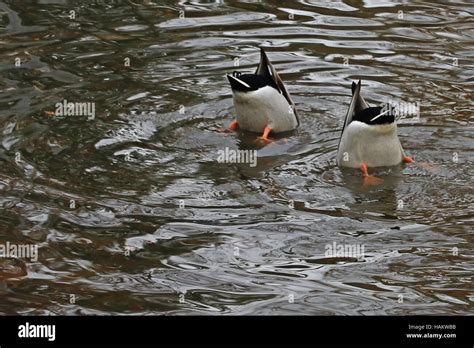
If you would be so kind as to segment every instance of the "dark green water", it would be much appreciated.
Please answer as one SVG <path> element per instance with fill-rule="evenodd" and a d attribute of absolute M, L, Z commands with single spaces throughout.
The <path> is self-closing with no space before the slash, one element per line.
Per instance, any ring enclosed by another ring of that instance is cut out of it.
<path fill-rule="evenodd" d="M 45 0 L 0 2 L 0 243 L 37 245 L 38 259 L 0 258 L 0 314 L 251 314 L 472 314 L 474 310 L 474 219 L 473 162 L 474 7 L 471 1 L 438 2 L 376 1 L 90 1 Z M 362 187 L 358 171 L 342 171 L 334 164 L 340 129 L 350 98 L 350 82 L 362 78 L 365 98 L 374 103 L 391 99 L 420 104 L 420 117 L 399 123 L 399 136 L 407 152 L 419 162 L 433 163 L 428 169 L 413 165 L 380 171 L 385 184 L 371 188 Z M 258 165 L 217 163 L 219 149 L 257 148 L 254 135 L 218 132 L 234 115 L 231 93 L 225 74 L 237 70 L 254 70 L 259 58 L 258 46 L 264 46 L 297 104 L 301 119 L 299 132 L 258 150 Z M 82 116 L 58 117 L 46 114 L 62 101 L 95 103 L 95 119 Z M 364 246 L 364 259 L 327 257 L 324 250 L 332 244 Z"/>

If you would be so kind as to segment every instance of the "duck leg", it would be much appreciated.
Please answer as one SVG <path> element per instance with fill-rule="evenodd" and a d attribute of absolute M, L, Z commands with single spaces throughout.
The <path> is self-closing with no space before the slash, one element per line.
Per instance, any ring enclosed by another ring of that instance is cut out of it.
<path fill-rule="evenodd" d="M 382 183 L 383 181 L 383 179 L 370 175 L 369 176 L 367 165 L 364 163 L 363 162 L 360 166 L 360 170 L 362 171 L 363 175 L 363 185 L 366 186 L 378 185 Z"/>
<path fill-rule="evenodd" d="M 271 141 L 268 137 L 272 129 L 270 127 L 266 126 L 262 135 L 263 136 L 258 137 L 259 140 L 267 142 L 271 142 Z"/>

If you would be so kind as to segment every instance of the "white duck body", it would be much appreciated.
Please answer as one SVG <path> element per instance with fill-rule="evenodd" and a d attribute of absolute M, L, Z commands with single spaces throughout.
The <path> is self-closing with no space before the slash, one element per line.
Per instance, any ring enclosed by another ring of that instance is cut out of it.
<path fill-rule="evenodd" d="M 254 132 L 262 132 L 265 127 L 270 127 L 276 133 L 288 131 L 295 129 L 298 125 L 293 109 L 284 96 L 277 90 L 270 86 L 266 86 L 254 91 L 247 92 L 233 91 L 233 98 L 236 114 L 236 119 L 240 128 L 246 130 Z"/>
<path fill-rule="evenodd" d="M 369 167 L 396 166 L 402 162 L 404 155 L 397 133 L 397 128 L 396 123 L 380 125 L 369 125 L 365 123 L 357 121 L 352 121 L 346 128 L 342 136 L 338 151 L 337 158 L 338 165 L 345 167 L 358 168 L 363 162 Z"/>
<path fill-rule="evenodd" d="M 358 114 L 368 110 L 377 108 L 369 108 L 369 106 L 360 94 L 361 82 L 357 84 L 353 83 L 352 88 L 353 97 L 346 116 L 337 154 L 337 161 L 338 165 L 343 167 L 358 168 L 363 164 L 369 167 L 373 167 L 394 166 L 399 164 L 403 161 L 405 154 L 397 134 L 397 126 L 394 116 L 387 110 L 374 117 L 366 115 L 364 116 L 365 122 L 356 119 Z M 380 124 L 373 124 L 377 118 Z"/>
<path fill-rule="evenodd" d="M 236 113 L 236 120 L 240 129 L 255 132 L 263 132 L 265 128 L 270 128 L 273 132 L 277 133 L 289 131 L 296 129 L 299 125 L 298 115 L 293 101 L 290 95 L 272 64 L 270 62 L 263 49 L 261 49 L 261 53 L 259 66 L 254 74 L 244 74 L 236 72 L 227 76 L 232 88 L 233 100 Z"/>

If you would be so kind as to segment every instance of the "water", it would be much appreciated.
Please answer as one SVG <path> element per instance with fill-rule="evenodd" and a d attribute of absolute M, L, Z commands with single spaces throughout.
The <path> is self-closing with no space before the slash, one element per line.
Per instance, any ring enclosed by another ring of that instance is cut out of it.
<path fill-rule="evenodd" d="M 38 245 L 38 258 L 0 258 L 1 314 L 357 314 L 472 314 L 474 309 L 473 164 L 474 5 L 469 1 L 419 2 L 393 1 L 193 1 L 93 1 L 40 0 L 0 2 L 0 243 Z M 420 104 L 420 117 L 405 119 L 399 126 L 400 141 L 417 162 L 429 162 L 430 166 L 412 165 L 378 171 L 385 184 L 367 189 L 357 171 L 342 171 L 334 164 L 341 125 L 350 100 L 350 82 L 363 79 L 363 94 L 373 104 L 390 99 Z M 300 131 L 263 148 L 255 143 L 255 135 L 220 132 L 233 118 L 233 106 L 226 72 L 254 70 L 259 58 L 258 46 L 264 47 L 298 106 L 301 122 Z M 50 116 L 57 102 L 95 102 L 95 118 Z M 217 163 L 218 150 L 229 149 L 259 149 L 257 165 Z M 324 253 L 334 244 L 364 247 L 364 258 L 330 257 Z"/>

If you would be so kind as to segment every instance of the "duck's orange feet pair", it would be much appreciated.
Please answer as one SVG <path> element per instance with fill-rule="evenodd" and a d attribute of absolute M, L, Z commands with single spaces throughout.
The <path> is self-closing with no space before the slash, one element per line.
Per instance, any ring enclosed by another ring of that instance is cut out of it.
<path fill-rule="evenodd" d="M 383 179 L 370 175 L 369 176 L 367 165 L 364 163 L 363 162 L 360 166 L 360 170 L 362 171 L 363 175 L 363 184 L 364 186 L 368 186 L 379 185 L 383 183 Z"/>
<path fill-rule="evenodd" d="M 272 130 L 270 127 L 265 127 L 262 136 L 258 137 L 257 140 L 263 142 L 273 142 L 271 141 L 273 140 L 269 139 L 269 135 Z M 229 124 L 228 129 L 228 130 L 233 131 L 237 130 L 239 126 L 237 121 L 235 120 L 234 120 Z"/>

